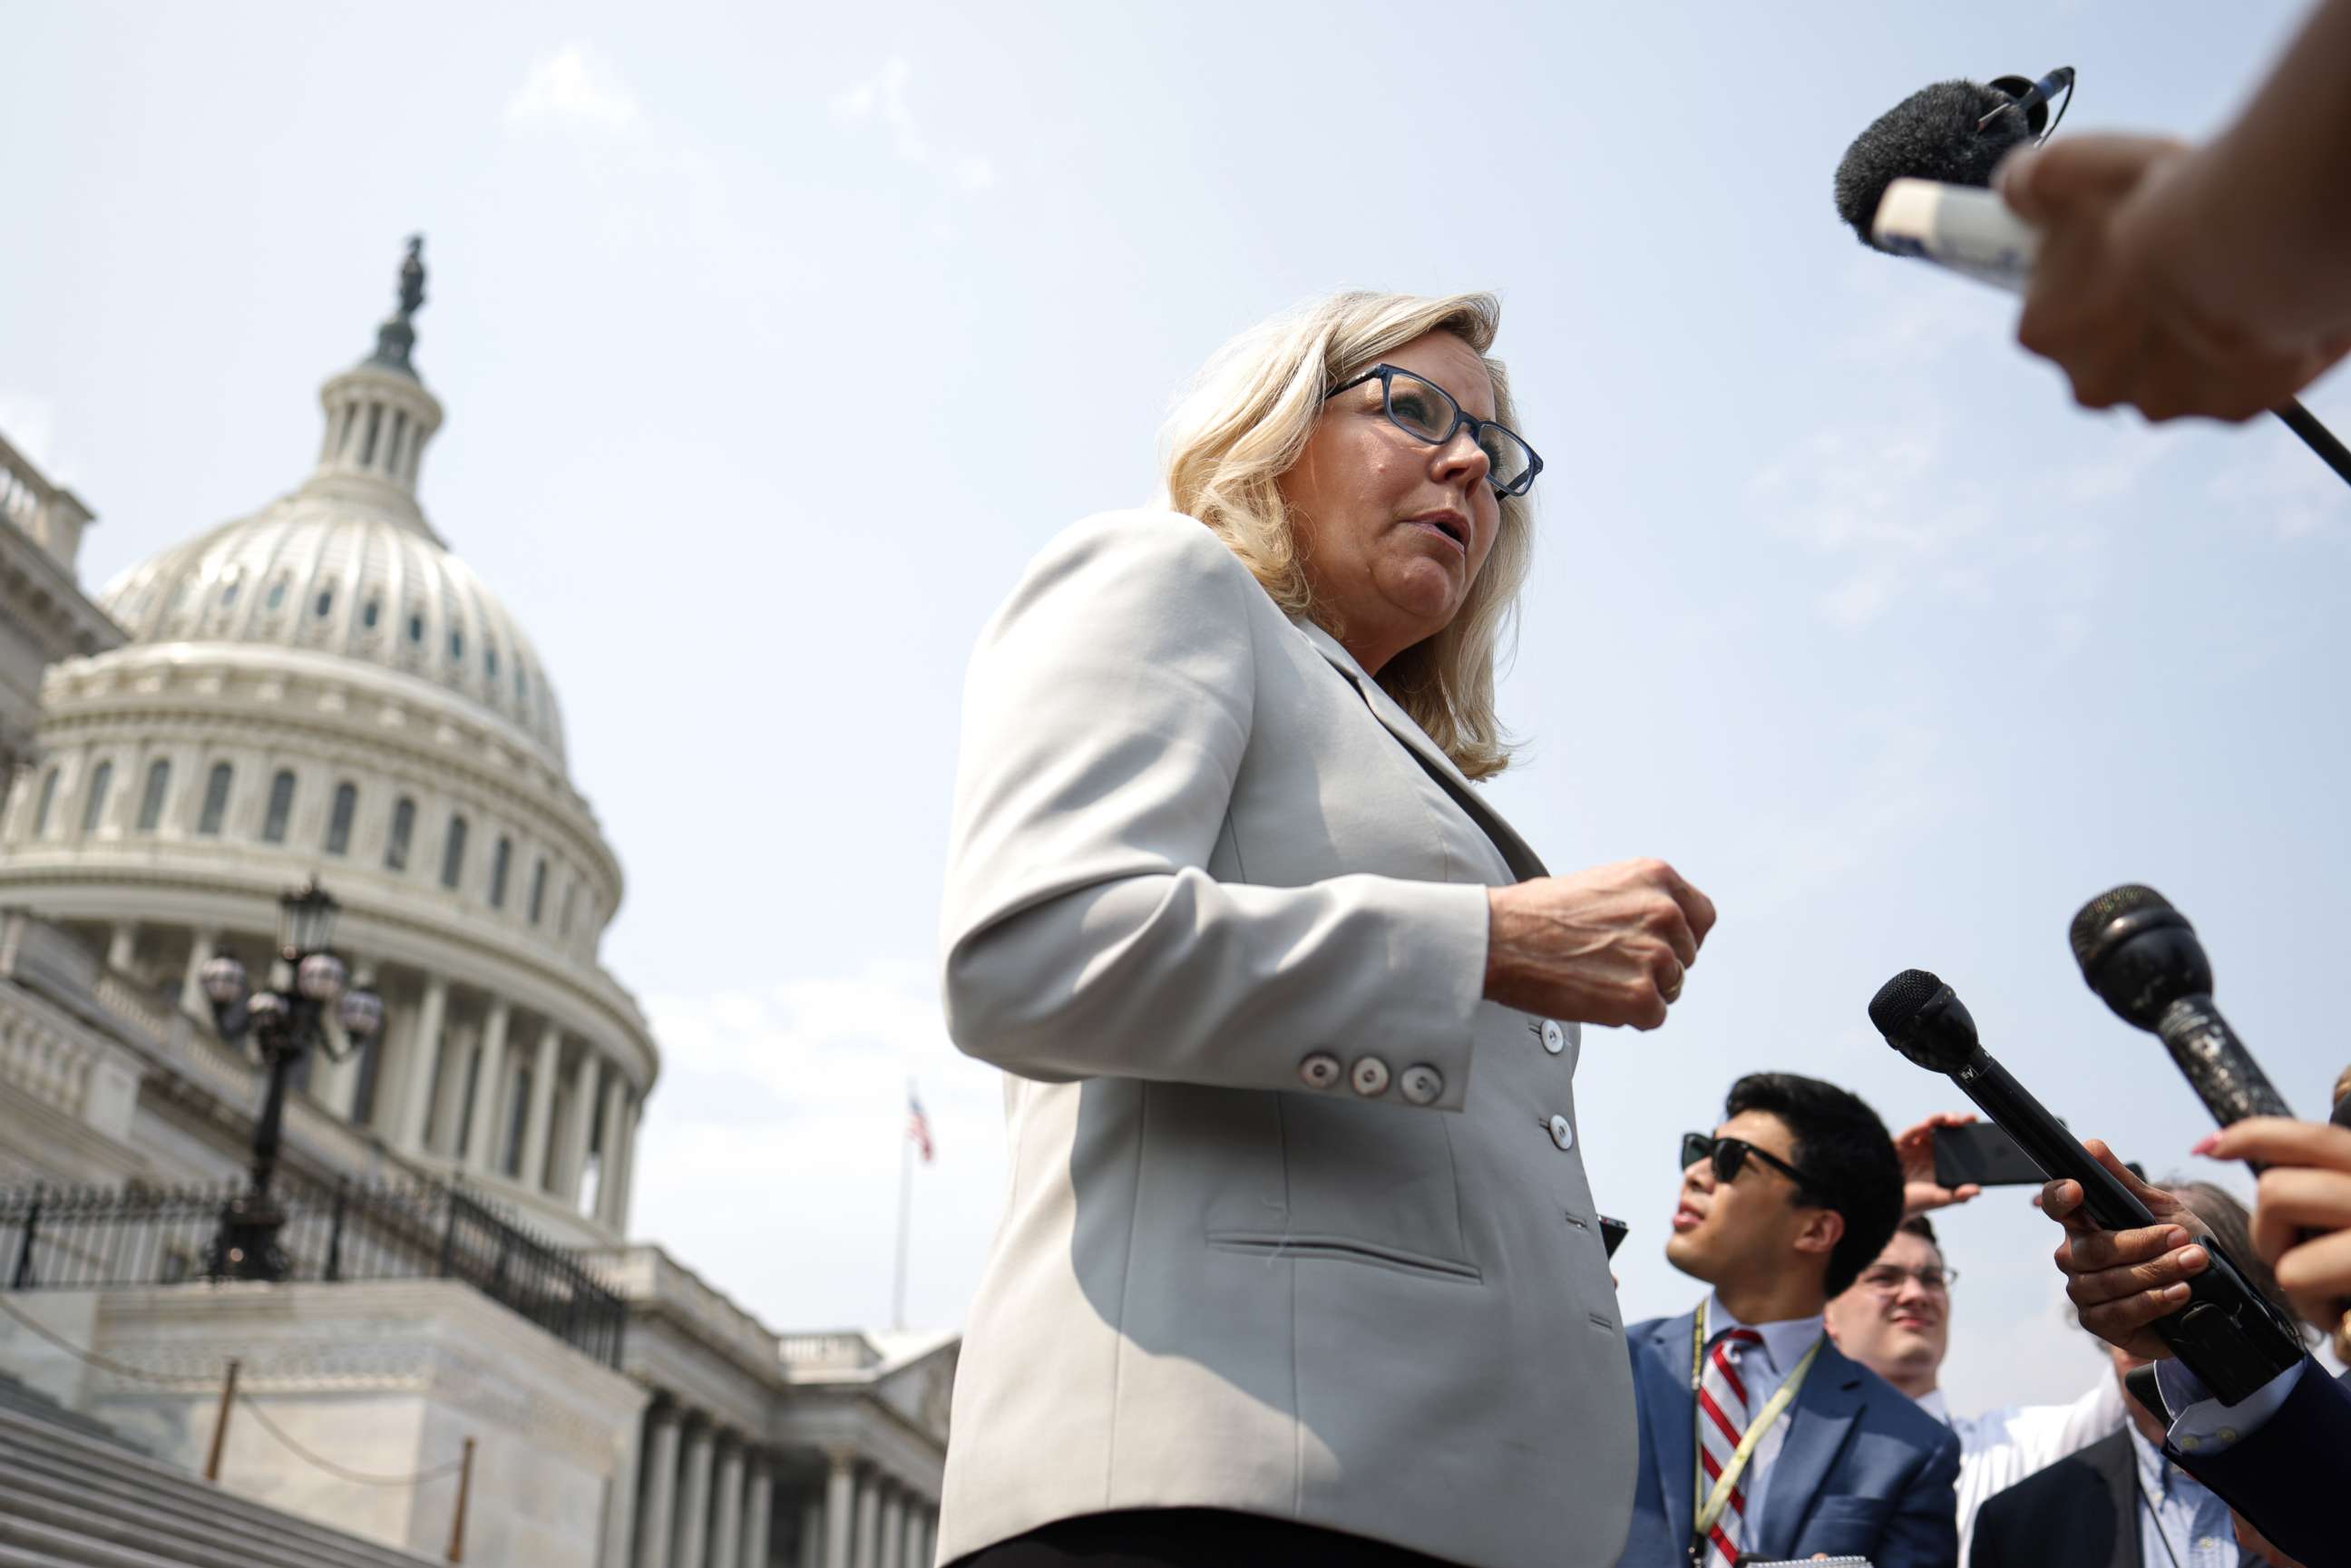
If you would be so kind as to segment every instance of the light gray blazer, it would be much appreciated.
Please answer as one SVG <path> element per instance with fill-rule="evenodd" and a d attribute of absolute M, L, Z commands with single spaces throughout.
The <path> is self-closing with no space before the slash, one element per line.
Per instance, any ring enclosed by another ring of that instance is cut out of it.
<path fill-rule="evenodd" d="M 1575 1134 L 1576 1030 L 1481 1000 L 1489 886 L 1542 873 L 1532 853 L 1331 636 L 1288 617 L 1202 523 L 1166 512 L 1089 518 L 1048 546 L 983 634 L 968 678 L 944 915 L 946 1005 L 956 1044 L 1005 1070 L 1011 1174 L 1003 1218 L 969 1317 L 956 1388 L 939 1535 L 942 1562 L 1066 1516 L 1160 1505 L 1218 1507 L 1305 1521 L 1490 1568 L 1609 1568 L 1626 1535 L 1636 1435 L 1624 1334 Z"/>

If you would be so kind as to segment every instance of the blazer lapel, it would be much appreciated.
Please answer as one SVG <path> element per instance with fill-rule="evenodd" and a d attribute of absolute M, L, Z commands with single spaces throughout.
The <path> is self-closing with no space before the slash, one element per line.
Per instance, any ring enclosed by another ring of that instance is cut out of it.
<path fill-rule="evenodd" d="M 1342 676 L 1353 685 L 1373 716 L 1400 742 L 1493 842 L 1516 877 L 1527 880 L 1549 874 L 1541 860 L 1501 816 L 1496 812 L 1450 759 L 1357 664 L 1332 636 L 1309 621 L 1292 622 Z"/>
<path fill-rule="evenodd" d="M 1864 1403 L 1862 1370 L 1823 1337 L 1815 1362 L 1787 1416 L 1788 1428 L 1763 1488 L 1763 1530 L 1751 1550 L 1765 1558 L 1790 1558 L 1802 1527 L 1833 1465 L 1848 1440 Z"/>
<path fill-rule="evenodd" d="M 1694 1493 L 1697 1456 L 1693 1400 L 1689 1386 L 1688 1355 L 1695 1324 L 1695 1311 L 1658 1322 L 1642 1344 L 1636 1361 L 1636 1396 L 1648 1418 L 1646 1425 L 1669 1539 L 1677 1551 L 1689 1541 L 1695 1514 Z"/>

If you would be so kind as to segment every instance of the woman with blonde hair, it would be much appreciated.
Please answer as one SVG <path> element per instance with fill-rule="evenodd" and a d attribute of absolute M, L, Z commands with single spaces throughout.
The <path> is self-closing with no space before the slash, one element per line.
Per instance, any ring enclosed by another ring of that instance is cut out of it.
<path fill-rule="evenodd" d="M 1529 492 L 1542 464 L 1517 430 L 1491 298 L 1342 293 L 1245 335 L 1215 360 L 1168 425 L 1163 507 L 1088 518 L 1045 548 L 984 632 L 969 670 L 943 925 L 946 1019 L 960 1049 L 1005 1070 L 1011 1168 L 1005 1213 L 966 1329 L 943 1495 L 941 1560 L 1002 1568 L 1281 1563 L 1606 1568 L 1623 1544 L 1635 1463 L 1629 1367 L 1601 1231 L 1583 1167 L 1573 1082 L 1581 1023 L 1660 1025 L 1715 915 L 1709 902 L 1659 861 L 1636 861 L 1554 878 L 1473 786 L 1508 766 L 1492 668 L 1532 555 Z"/>

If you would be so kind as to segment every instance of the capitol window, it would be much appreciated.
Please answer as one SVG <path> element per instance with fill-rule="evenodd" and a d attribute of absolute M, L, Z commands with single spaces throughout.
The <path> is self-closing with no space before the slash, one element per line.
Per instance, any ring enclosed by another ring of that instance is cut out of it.
<path fill-rule="evenodd" d="M 353 784 L 345 782 L 339 785 L 334 797 L 324 847 L 325 852 L 340 856 L 347 853 L 356 809 L 357 790 Z"/>
<path fill-rule="evenodd" d="M 275 611 L 280 607 L 285 598 L 287 585 L 286 580 L 282 578 L 273 583 L 266 598 L 266 609 Z"/>
<path fill-rule="evenodd" d="M 200 835 L 217 836 L 221 833 L 233 780 L 233 767 L 225 761 L 214 765 L 208 777 L 197 831 Z"/>
<path fill-rule="evenodd" d="M 403 872 L 407 867 L 415 816 L 415 805 L 412 799 L 403 796 L 396 803 L 387 841 L 384 862 L 387 869 Z"/>
<path fill-rule="evenodd" d="M 511 856 L 512 843 L 509 837 L 502 835 L 496 845 L 488 898 L 491 908 L 504 908 Z"/>
<path fill-rule="evenodd" d="M 324 619 L 329 614 L 332 606 L 333 593 L 332 588 L 320 591 L 316 599 L 314 612 L 318 618 Z"/>
<path fill-rule="evenodd" d="M 547 883 L 548 864 L 543 857 L 537 862 L 534 873 L 528 909 L 528 918 L 531 925 L 536 925 L 541 922 Z"/>
<path fill-rule="evenodd" d="M 95 832 L 101 819 L 113 772 L 111 761 L 100 761 L 92 774 L 86 796 L 81 830 L 85 835 Z"/>
<path fill-rule="evenodd" d="M 32 837 L 38 839 L 46 836 L 58 781 L 58 769 L 53 767 L 47 772 L 44 779 L 38 798 Z"/>
<path fill-rule="evenodd" d="M 422 643 L 423 637 L 424 622 L 421 612 L 413 612 L 408 622 L 408 639 L 413 643 Z"/>
<path fill-rule="evenodd" d="M 296 787 L 296 777 L 291 770 L 281 770 L 273 777 L 262 836 L 265 842 L 280 843 L 285 842 Z"/>
<path fill-rule="evenodd" d="M 467 820 L 462 815 L 452 815 L 446 833 L 441 873 L 441 883 L 444 888 L 456 889 L 461 883 L 468 831 Z"/>
<path fill-rule="evenodd" d="M 168 759 L 158 758 L 152 763 L 147 774 L 138 820 L 138 831 L 153 832 L 158 827 L 169 784 L 171 765 Z"/>
<path fill-rule="evenodd" d="M 453 629 L 449 634 L 449 657 L 453 662 L 462 660 L 463 654 L 463 636 L 461 632 Z"/>
<path fill-rule="evenodd" d="M 380 618 L 381 605 L 380 601 L 371 599 L 362 609 L 361 621 L 363 628 L 372 630 L 377 626 Z"/>

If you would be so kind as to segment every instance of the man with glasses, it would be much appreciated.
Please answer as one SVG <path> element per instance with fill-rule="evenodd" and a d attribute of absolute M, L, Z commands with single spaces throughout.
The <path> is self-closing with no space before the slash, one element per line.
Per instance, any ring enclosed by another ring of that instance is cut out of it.
<path fill-rule="evenodd" d="M 1681 1192 L 1665 1251 L 1673 1266 L 1712 1288 L 1692 1312 L 1628 1328 L 1641 1441 L 1633 1522 L 1619 1568 L 1730 1568 L 1740 1561 L 1860 1555 L 1878 1568 L 1946 1568 L 1957 1559 L 1953 1487 L 1960 1448 L 1955 1434 L 1823 1336 L 1822 1312 L 1879 1254 L 1903 1216 L 1904 1173 L 1884 1124 L 1865 1103 L 1838 1086 L 1792 1074 L 1761 1073 L 1734 1083 L 1715 1133 L 1685 1135 Z"/>
<path fill-rule="evenodd" d="M 1824 1316 L 1828 1333 L 1842 1352 L 1882 1376 L 1959 1436 L 1962 1453 L 1956 1494 L 1961 1563 L 1968 1563 L 1977 1512 L 1991 1495 L 2121 1429 L 2125 1413 L 2117 1383 L 2102 1375 L 2080 1398 L 2066 1405 L 2011 1406 L 1973 1416 L 1951 1416 L 1938 1380 L 1948 1348 L 1952 1291 L 1959 1272 L 1947 1267 L 1929 1219 L 1914 1213 L 1850 1289 L 1830 1302 Z"/>

